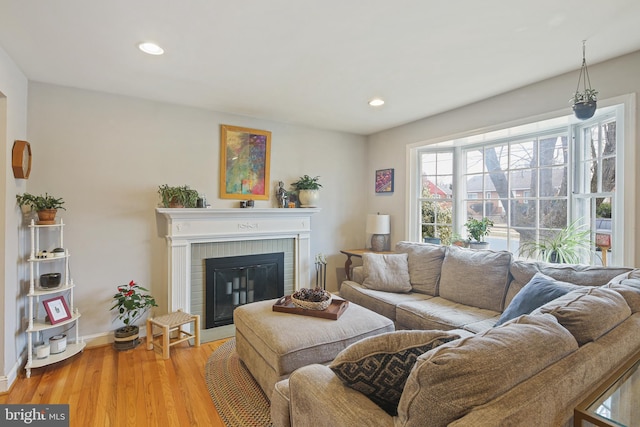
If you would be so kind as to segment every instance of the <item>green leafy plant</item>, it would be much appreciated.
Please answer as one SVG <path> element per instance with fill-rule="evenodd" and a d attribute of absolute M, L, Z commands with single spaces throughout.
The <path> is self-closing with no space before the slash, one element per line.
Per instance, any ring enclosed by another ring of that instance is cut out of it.
<path fill-rule="evenodd" d="M 580 225 L 578 219 L 558 232 L 548 236 L 538 241 L 528 241 L 521 244 L 519 251 L 520 255 L 530 258 L 536 258 L 545 262 L 566 263 L 576 264 L 580 262 L 581 256 L 591 245 L 591 232 L 584 224 Z"/>
<path fill-rule="evenodd" d="M 177 206 L 181 206 L 185 208 L 195 208 L 197 204 L 198 194 L 197 190 L 190 189 L 188 185 L 171 187 L 166 184 L 159 186 L 158 193 L 164 208 L 172 207 L 173 205 Z"/>
<path fill-rule="evenodd" d="M 296 190 L 318 190 L 323 186 L 319 182 L 319 176 L 313 177 L 313 178 L 308 175 L 301 176 L 297 181 L 290 185 Z"/>
<path fill-rule="evenodd" d="M 469 237 L 469 240 L 473 239 L 478 242 L 483 242 L 485 236 L 489 234 L 491 228 L 495 223 L 487 217 L 485 217 L 480 220 L 473 218 L 469 218 L 467 222 L 463 225 L 466 227 Z"/>
<path fill-rule="evenodd" d="M 598 91 L 590 88 L 585 88 L 583 92 L 576 91 L 573 96 L 569 101 L 571 105 L 579 103 L 597 102 Z"/>
<path fill-rule="evenodd" d="M 33 210 L 38 211 L 50 209 L 59 209 L 66 210 L 63 206 L 65 202 L 62 198 L 56 198 L 45 193 L 45 195 L 33 195 L 29 193 L 25 193 L 21 195 L 16 195 L 17 202 L 20 207 L 27 206 Z"/>
<path fill-rule="evenodd" d="M 133 326 L 136 320 L 137 320 L 152 307 L 157 307 L 154 297 L 148 294 L 149 291 L 145 288 L 140 286 L 132 280 L 129 284 L 117 287 L 118 292 L 114 296 L 115 303 L 110 310 L 117 309 L 119 315 L 115 318 L 122 320 L 125 325 L 129 326 Z"/>
<path fill-rule="evenodd" d="M 596 213 L 597 217 L 604 218 L 611 218 L 611 204 L 608 202 L 602 202 L 596 209 Z"/>

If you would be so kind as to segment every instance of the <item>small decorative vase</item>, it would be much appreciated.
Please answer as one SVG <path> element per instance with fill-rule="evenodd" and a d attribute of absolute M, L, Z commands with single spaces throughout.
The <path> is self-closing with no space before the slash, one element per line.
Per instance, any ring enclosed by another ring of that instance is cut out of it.
<path fill-rule="evenodd" d="M 316 207 L 319 200 L 319 190 L 299 190 L 299 196 L 300 206 L 304 208 L 311 208 Z"/>

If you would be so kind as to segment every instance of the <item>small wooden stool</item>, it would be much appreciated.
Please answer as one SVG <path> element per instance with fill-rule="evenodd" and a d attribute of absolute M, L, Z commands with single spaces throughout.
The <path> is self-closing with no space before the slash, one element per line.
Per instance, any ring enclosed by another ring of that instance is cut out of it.
<path fill-rule="evenodd" d="M 147 350 L 152 350 L 156 346 L 161 347 L 164 360 L 170 358 L 170 347 L 190 339 L 194 338 L 196 348 L 200 346 L 200 316 L 187 313 L 178 310 L 178 311 L 157 317 L 147 319 Z M 189 333 L 183 330 L 181 326 L 194 322 L 194 329 L 193 333 Z M 162 328 L 162 332 L 154 337 L 153 333 L 153 325 Z M 174 331 L 177 331 L 177 337 L 173 339 L 169 338 Z M 161 336 L 160 340 L 153 340 L 157 336 Z"/>

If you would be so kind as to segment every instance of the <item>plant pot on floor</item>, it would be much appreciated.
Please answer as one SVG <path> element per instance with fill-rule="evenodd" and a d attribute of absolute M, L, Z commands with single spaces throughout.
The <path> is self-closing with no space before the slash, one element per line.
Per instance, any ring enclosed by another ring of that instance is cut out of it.
<path fill-rule="evenodd" d="M 118 329 L 114 331 L 114 349 L 121 351 L 132 349 L 137 347 L 140 343 L 139 334 L 139 330 L 138 326 L 125 326 Z"/>

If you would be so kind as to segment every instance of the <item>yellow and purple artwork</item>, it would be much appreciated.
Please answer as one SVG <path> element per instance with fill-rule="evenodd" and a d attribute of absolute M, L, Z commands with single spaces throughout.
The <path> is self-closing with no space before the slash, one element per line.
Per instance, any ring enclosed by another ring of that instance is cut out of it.
<path fill-rule="evenodd" d="M 222 125 L 221 142 L 221 152 L 222 156 L 221 163 L 221 198 L 249 199 L 268 199 L 269 186 L 270 132 L 258 130 Z"/>

